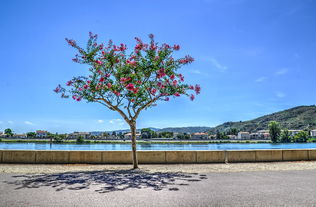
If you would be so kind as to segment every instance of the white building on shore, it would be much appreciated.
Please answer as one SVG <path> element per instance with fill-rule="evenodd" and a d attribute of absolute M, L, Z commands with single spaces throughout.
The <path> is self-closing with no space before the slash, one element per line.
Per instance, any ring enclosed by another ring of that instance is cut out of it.
<path fill-rule="evenodd" d="M 238 134 L 237 138 L 240 139 L 250 139 L 250 133 L 248 132 L 238 132 Z"/>
<path fill-rule="evenodd" d="M 132 136 L 131 132 L 124 134 L 124 138 L 127 139 L 131 139 L 132 137 Z M 136 133 L 136 137 L 137 139 L 141 137 L 141 133 L 137 132 Z"/>
<path fill-rule="evenodd" d="M 36 137 L 39 138 L 46 138 L 48 134 L 48 132 L 44 130 L 37 130 L 36 133 Z"/>
<path fill-rule="evenodd" d="M 201 132 L 199 133 L 193 133 L 191 136 L 192 139 L 208 139 L 208 134 L 206 133 Z"/>

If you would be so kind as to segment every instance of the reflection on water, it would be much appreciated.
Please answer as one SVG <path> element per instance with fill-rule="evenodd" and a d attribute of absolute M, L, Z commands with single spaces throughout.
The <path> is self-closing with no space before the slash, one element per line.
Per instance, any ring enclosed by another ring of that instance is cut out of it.
<path fill-rule="evenodd" d="M 249 144 L 231 143 L 215 144 L 211 144 L 208 143 L 204 144 L 138 144 L 137 147 L 138 150 L 230 150 L 253 149 L 305 149 L 303 148 L 309 149 L 316 148 L 316 143 L 295 143 L 273 144 L 267 143 Z M 5 143 L 1 142 L 0 145 L 0 149 L 5 149 L 28 150 L 100 150 L 104 151 L 127 150 L 131 150 L 131 144 L 66 144 L 44 143 Z"/>

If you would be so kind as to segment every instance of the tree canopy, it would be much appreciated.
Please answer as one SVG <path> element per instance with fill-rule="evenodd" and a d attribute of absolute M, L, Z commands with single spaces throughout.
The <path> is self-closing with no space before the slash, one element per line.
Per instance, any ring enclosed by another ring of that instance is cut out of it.
<path fill-rule="evenodd" d="M 192 101 L 196 96 L 188 91 L 195 91 L 195 94 L 199 94 L 201 89 L 198 84 L 194 85 L 185 84 L 183 74 L 176 72 L 181 66 L 192 63 L 194 59 L 188 55 L 182 58 L 176 59 L 172 56 L 173 52 L 180 49 L 179 45 L 159 44 L 155 42 L 153 34 L 149 34 L 150 42 L 145 44 L 140 38 L 136 38 L 136 45 L 130 52 L 125 44 L 116 45 L 110 40 L 107 45 L 97 43 L 97 36 L 89 32 L 89 38 L 86 50 L 79 46 L 74 40 L 66 39 L 70 46 L 74 47 L 78 52 L 73 61 L 77 63 L 89 65 L 90 74 L 87 76 L 82 76 L 74 77 L 66 83 L 67 87 L 58 86 L 54 91 L 57 93 L 61 93 L 61 97 L 66 98 L 71 97 L 77 101 L 85 100 L 89 102 L 97 102 L 104 105 L 112 110 L 118 111 L 126 121 L 137 118 L 140 112 L 145 108 L 155 106 L 155 101 L 169 101 L 170 97 L 178 97 L 182 95 L 189 96 Z"/>

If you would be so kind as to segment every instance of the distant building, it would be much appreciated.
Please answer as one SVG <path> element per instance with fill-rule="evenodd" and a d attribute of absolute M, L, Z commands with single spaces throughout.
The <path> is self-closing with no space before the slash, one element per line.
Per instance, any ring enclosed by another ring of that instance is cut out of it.
<path fill-rule="evenodd" d="M 270 133 L 263 133 L 261 138 L 265 139 L 269 139 L 270 137 Z"/>
<path fill-rule="evenodd" d="M 291 136 L 294 136 L 301 131 L 303 130 L 287 130 L 289 131 Z"/>
<path fill-rule="evenodd" d="M 235 135 L 227 135 L 229 139 L 237 139 L 237 136 Z M 212 136 L 217 136 L 215 135 L 214 135 Z"/>
<path fill-rule="evenodd" d="M 173 138 L 176 139 L 179 134 L 178 132 L 173 132 Z"/>
<path fill-rule="evenodd" d="M 248 132 L 239 132 L 237 137 L 239 138 L 237 139 L 250 139 L 250 133 Z"/>
<path fill-rule="evenodd" d="M 261 135 L 262 135 L 266 133 L 269 133 L 269 130 L 260 130 L 256 132 Z"/>
<path fill-rule="evenodd" d="M 270 135 L 269 130 L 260 130 L 256 133 L 258 134 L 258 139 L 269 139 L 270 137 Z"/>
<path fill-rule="evenodd" d="M 36 137 L 40 138 L 44 138 L 47 137 L 48 133 L 47 131 L 41 130 L 37 130 L 36 133 Z"/>
<path fill-rule="evenodd" d="M 261 138 L 261 134 L 257 133 L 250 133 L 249 137 L 250 135 L 250 139 L 260 139 Z"/>
<path fill-rule="evenodd" d="M 27 138 L 27 135 L 25 134 L 15 134 L 11 137 L 16 138 Z"/>
<path fill-rule="evenodd" d="M 311 130 L 310 133 L 311 136 L 315 138 L 316 138 L 316 128 L 315 130 Z"/>
<path fill-rule="evenodd" d="M 206 133 L 200 132 L 202 133 L 194 133 L 191 135 L 191 139 L 208 139 L 208 134 Z"/>
<path fill-rule="evenodd" d="M 88 133 L 92 136 L 102 136 L 104 132 L 96 131 L 94 132 L 93 132 Z"/>
<path fill-rule="evenodd" d="M 124 134 L 124 138 L 127 139 L 131 139 L 132 137 L 132 136 L 131 132 Z M 141 137 L 141 133 L 137 132 L 136 133 L 136 137 L 137 139 Z"/>
<path fill-rule="evenodd" d="M 72 139 L 76 139 L 80 137 L 83 137 L 85 139 L 89 137 L 90 133 L 86 132 L 73 132 L 72 134 L 71 132 L 68 136 L 68 138 Z"/>

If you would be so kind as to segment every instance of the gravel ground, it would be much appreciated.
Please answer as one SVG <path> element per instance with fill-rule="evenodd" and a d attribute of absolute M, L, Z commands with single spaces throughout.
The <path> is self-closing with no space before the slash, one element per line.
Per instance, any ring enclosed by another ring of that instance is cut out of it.
<path fill-rule="evenodd" d="M 235 172 L 269 171 L 277 171 L 300 170 L 309 170 L 316 169 L 316 161 L 299 161 L 295 162 L 278 162 L 256 163 L 242 163 L 220 164 L 181 164 L 149 165 L 140 165 L 140 169 L 143 171 L 152 172 L 171 172 L 194 173 Z M 126 170 L 131 169 L 131 165 L 103 165 L 81 164 L 0 164 L 0 173 L 21 173 L 25 174 L 48 173 L 46 174 L 53 173 L 72 172 L 83 171 L 110 170 Z"/>

